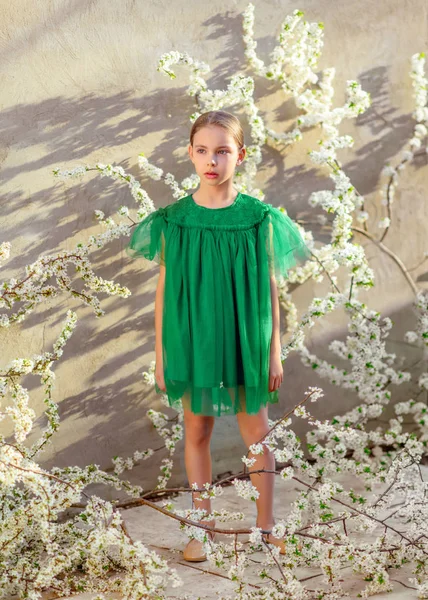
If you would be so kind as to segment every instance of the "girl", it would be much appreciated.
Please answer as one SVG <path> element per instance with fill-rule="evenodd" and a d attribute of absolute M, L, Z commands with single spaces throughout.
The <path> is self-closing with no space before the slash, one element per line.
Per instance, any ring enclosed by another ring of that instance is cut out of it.
<path fill-rule="evenodd" d="M 247 448 L 268 433 L 268 403 L 278 403 L 278 389 L 284 379 L 280 353 L 280 318 L 276 279 L 280 275 L 287 277 L 287 270 L 311 256 L 293 221 L 278 209 L 236 189 L 234 182 L 235 168 L 243 162 L 246 152 L 241 124 L 235 116 L 223 110 L 204 112 L 192 125 L 188 153 L 201 182 L 197 191 L 149 214 L 135 229 L 126 250 L 129 256 L 143 256 L 158 263 L 160 268 L 155 300 L 156 392 L 166 392 L 170 407 L 184 406 L 185 464 L 189 484 L 196 482 L 198 489 L 212 480 L 210 442 L 215 416 L 235 413 L 243 440 Z M 249 476 L 260 494 L 257 500 L 257 526 L 262 528 L 265 541 L 280 547 L 280 552 L 285 553 L 284 541 L 272 536 L 274 473 L 258 473 Z M 182 554 L 186 561 L 206 560 L 202 542 L 192 538 Z M 252 469 L 273 471 L 275 467 L 274 455 L 266 449 L 263 455 L 248 455 L 256 459 Z M 211 504 L 210 499 L 200 499 L 200 493 L 192 492 L 193 502 L 210 516 Z M 200 522 L 213 528 L 216 521 L 204 519 Z"/>

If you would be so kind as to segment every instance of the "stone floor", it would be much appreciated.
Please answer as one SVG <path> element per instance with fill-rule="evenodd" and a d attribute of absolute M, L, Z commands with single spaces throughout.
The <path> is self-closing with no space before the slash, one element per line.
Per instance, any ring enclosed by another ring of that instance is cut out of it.
<path fill-rule="evenodd" d="M 186 596 L 192 600 L 204 600 L 224 598 L 232 599 L 234 584 L 224 577 L 227 573 L 210 565 L 208 561 L 197 563 L 188 563 L 183 560 L 181 554 L 187 542 L 187 537 L 184 532 L 180 531 L 178 522 L 148 507 L 144 506 L 123 511 L 123 517 L 129 532 L 133 539 L 142 541 L 149 549 L 154 550 L 176 568 L 179 575 L 183 582 L 183 587 L 171 588 L 167 589 L 166 598 L 182 598 Z M 236 521 L 221 525 L 232 528 L 242 528 L 254 526 L 256 517 L 255 504 L 239 498 L 233 487 L 226 487 L 222 496 L 214 500 L 213 508 L 220 509 L 224 508 L 232 512 L 242 511 L 246 516 L 245 521 Z M 408 600 L 417 598 L 416 591 L 405 587 L 410 585 L 408 578 L 413 576 L 408 566 L 390 574 L 394 584 L 394 591 L 371 596 L 377 600 Z M 285 517 L 287 513 L 287 507 L 296 495 L 297 489 L 295 482 L 285 482 L 278 477 L 275 486 L 275 515 L 277 519 Z M 358 594 L 366 585 L 359 576 L 353 574 L 351 569 L 343 569 L 343 584 L 351 599 L 358 598 Z M 299 579 L 320 574 L 320 569 L 299 568 L 296 572 Z M 173 499 L 175 507 L 182 509 L 189 506 L 189 496 L 181 495 Z M 248 569 L 248 581 L 260 585 L 264 584 L 257 576 L 257 565 L 252 569 Z M 322 575 L 311 579 L 311 588 L 322 586 Z M 357 482 L 343 479 L 344 486 L 358 491 Z M 72 596 L 78 600 L 88 600 L 94 595 L 89 593 Z M 260 561 L 264 554 L 260 552 L 252 555 L 253 559 Z M 428 480 L 428 467 L 423 467 L 424 478 Z M 120 594 L 108 594 L 109 598 L 121 599 Z M 226 541 L 228 536 L 219 534 L 216 539 Z M 240 536 L 241 540 L 244 544 L 248 536 Z M 363 534 L 358 537 L 363 540 Z"/>

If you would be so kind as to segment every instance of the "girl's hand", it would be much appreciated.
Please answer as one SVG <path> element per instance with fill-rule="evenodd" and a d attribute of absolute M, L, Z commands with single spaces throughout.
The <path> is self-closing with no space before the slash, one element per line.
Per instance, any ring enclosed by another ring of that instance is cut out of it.
<path fill-rule="evenodd" d="M 164 379 L 163 365 L 162 362 L 157 361 L 155 365 L 155 379 L 158 386 L 161 391 L 166 391 L 166 387 Z"/>
<path fill-rule="evenodd" d="M 275 346 L 272 346 L 270 352 L 269 382 L 269 392 L 272 392 L 278 389 L 282 383 L 283 379 L 283 370 L 282 363 L 280 357 L 280 349 Z"/>

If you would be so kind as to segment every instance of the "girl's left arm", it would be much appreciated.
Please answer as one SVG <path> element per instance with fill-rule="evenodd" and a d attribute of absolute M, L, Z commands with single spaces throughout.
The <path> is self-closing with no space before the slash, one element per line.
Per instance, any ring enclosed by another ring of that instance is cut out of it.
<path fill-rule="evenodd" d="M 280 312 L 278 294 L 274 268 L 274 240 L 273 236 L 274 232 L 272 222 L 269 222 L 268 233 L 268 253 L 270 261 L 269 265 L 270 283 L 270 288 L 272 312 L 272 325 L 271 348 L 271 358 L 272 354 L 280 356 Z"/>
<path fill-rule="evenodd" d="M 272 331 L 270 351 L 269 384 L 269 392 L 276 390 L 282 384 L 283 376 L 283 369 L 280 356 L 281 354 L 280 327 L 280 311 L 278 294 L 275 276 L 271 273 L 270 280 L 271 301 L 272 309 Z"/>
<path fill-rule="evenodd" d="M 272 317 L 272 327 L 271 348 L 274 352 L 280 354 L 280 349 L 281 345 L 280 338 L 280 311 L 278 294 L 276 280 L 274 275 L 270 275 L 270 291 L 271 295 Z"/>

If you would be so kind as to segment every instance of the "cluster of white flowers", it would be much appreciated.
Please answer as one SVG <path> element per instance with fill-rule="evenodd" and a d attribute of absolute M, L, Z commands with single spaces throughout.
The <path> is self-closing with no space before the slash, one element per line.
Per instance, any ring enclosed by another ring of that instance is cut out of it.
<path fill-rule="evenodd" d="M 280 474 L 283 479 L 287 479 L 289 480 L 293 478 L 294 474 L 294 469 L 291 467 L 287 467 L 283 469 L 282 469 L 280 473 Z"/>
<path fill-rule="evenodd" d="M 386 179 L 379 192 L 382 197 L 382 204 L 388 207 L 389 212 L 395 196 L 395 190 L 399 183 L 399 172 L 409 166 L 414 157 L 417 150 L 422 148 L 422 144 L 424 143 L 423 153 L 428 153 L 428 144 L 427 140 L 428 128 L 428 114 L 427 99 L 428 79 L 425 74 L 425 53 L 416 53 L 411 58 L 411 70 L 410 75 L 412 79 L 413 91 L 413 96 L 415 104 L 415 108 L 412 115 L 416 122 L 413 132 L 413 136 L 408 140 L 408 147 L 402 151 L 400 156 L 401 162 L 395 167 L 388 163 L 382 170 L 382 174 Z M 391 223 L 390 217 L 386 217 L 380 220 L 378 227 L 386 228 L 380 240 L 383 240 Z"/>
<path fill-rule="evenodd" d="M 421 52 L 422 53 L 417 53 L 412 56 L 412 65 L 411 76 L 413 80 L 415 107 L 415 109 L 412 116 L 419 125 L 418 129 L 426 136 L 426 129 L 422 129 L 428 122 L 427 91 L 427 79 L 425 73 L 425 53 Z"/>
<path fill-rule="evenodd" d="M 317 62 L 323 43 L 323 28 L 322 23 L 310 23 L 303 19 L 304 13 L 296 9 L 292 15 L 286 17 L 280 27 L 280 33 L 277 37 L 278 44 L 271 53 L 272 62 L 268 67 L 257 55 L 255 51 L 257 43 L 254 39 L 254 16 L 255 4 L 249 3 L 243 14 L 243 40 L 246 47 L 245 54 L 250 65 L 256 74 L 279 83 L 286 94 L 298 94 L 308 84 L 317 82 L 318 78 L 315 73 Z"/>
<path fill-rule="evenodd" d="M 409 579 L 410 584 L 412 584 L 415 588 L 417 592 L 417 598 L 422 600 L 426 600 L 428 597 L 428 580 L 422 582 L 417 579 L 413 577 Z"/>
<path fill-rule="evenodd" d="M 257 459 L 255 457 L 247 458 L 247 456 L 243 455 L 241 460 L 242 460 L 247 467 L 252 467 L 255 463 Z"/>
<path fill-rule="evenodd" d="M 301 418 L 305 418 L 305 419 L 309 417 L 309 413 L 307 411 L 305 406 L 297 406 L 294 411 L 294 415 L 299 417 Z"/>
<path fill-rule="evenodd" d="M 221 522 L 236 521 L 243 521 L 246 517 L 244 513 L 240 511 L 235 512 L 231 512 L 225 509 L 218 510 L 214 509 L 216 510 L 212 510 L 212 517 Z"/>
<path fill-rule="evenodd" d="M 5 261 L 10 257 L 11 243 L 7 241 L 3 241 L 5 242 L 0 243 L 0 264 Z"/>
<path fill-rule="evenodd" d="M 208 499 L 215 498 L 222 495 L 224 492 L 224 488 L 218 485 L 213 485 L 208 483 L 204 483 L 202 487 L 207 491 L 200 492 L 200 499 Z M 191 487 L 194 489 L 198 489 L 198 485 L 194 482 Z"/>
<path fill-rule="evenodd" d="M 259 491 L 255 487 L 250 481 L 237 479 L 235 478 L 232 483 L 235 488 L 238 495 L 243 498 L 255 502 L 256 499 L 259 498 Z"/>
<path fill-rule="evenodd" d="M 95 275 L 91 264 L 88 258 L 90 251 L 102 247 L 107 244 L 113 239 L 129 233 L 129 226 L 123 223 L 116 226 L 110 227 L 108 231 L 97 236 L 89 236 L 89 244 L 78 243 L 73 250 L 61 251 L 50 256 L 43 256 L 31 264 L 26 266 L 26 276 L 20 281 L 12 279 L 2 285 L 3 290 L 0 296 L 0 308 L 6 308 L 10 310 L 16 302 L 24 303 L 15 313 L 0 315 L 0 326 L 9 328 L 12 324 L 22 322 L 34 309 L 36 305 L 42 302 L 48 302 L 59 295 L 60 290 L 68 291 L 71 296 L 77 297 L 85 304 L 92 307 L 97 317 L 105 314 L 100 305 L 100 301 L 96 293 L 106 293 L 110 295 L 116 295 L 126 298 L 131 294 L 130 289 Z M 80 292 L 73 289 L 71 279 L 67 272 L 70 262 L 83 283 L 83 288 Z M 57 286 L 45 284 L 51 278 L 56 280 Z"/>
<path fill-rule="evenodd" d="M 161 180 L 163 174 L 163 170 L 151 164 L 145 156 L 143 152 L 138 155 L 138 164 L 143 173 L 155 181 Z"/>
<path fill-rule="evenodd" d="M 386 217 L 379 221 L 378 226 L 380 228 L 387 228 L 389 227 L 391 223 L 391 219 L 388 217 Z"/>
<path fill-rule="evenodd" d="M 151 457 L 154 453 L 153 449 L 149 448 L 149 449 L 142 451 L 135 451 L 132 457 L 129 457 L 125 459 L 117 456 L 112 458 L 112 461 L 114 465 L 114 474 L 119 475 L 125 470 L 130 470 L 136 465 L 138 461 L 142 460 L 146 460 Z"/>

